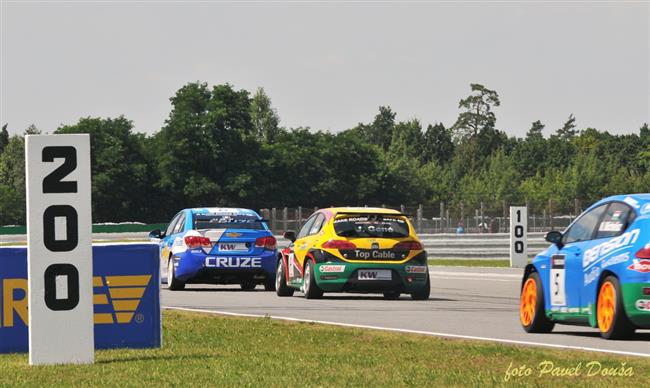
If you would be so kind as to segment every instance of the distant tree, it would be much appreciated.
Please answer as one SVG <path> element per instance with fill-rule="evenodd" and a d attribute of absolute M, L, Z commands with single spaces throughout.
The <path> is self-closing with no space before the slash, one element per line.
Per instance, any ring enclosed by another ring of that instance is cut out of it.
<path fill-rule="evenodd" d="M 22 136 L 15 135 L 10 137 L 6 146 L 0 156 L 0 225 L 13 224 L 25 225 L 25 175 L 24 140 Z"/>
<path fill-rule="evenodd" d="M 453 127 L 457 139 L 461 140 L 476 137 L 483 129 L 495 128 L 496 118 L 491 108 L 500 106 L 500 100 L 496 91 L 491 90 L 480 84 L 471 84 L 471 95 L 459 101 L 459 107 L 462 111 Z"/>
<path fill-rule="evenodd" d="M 650 128 L 648 124 L 649 123 L 644 123 L 644 124 L 640 129 L 639 137 L 641 142 L 646 149 L 650 147 Z"/>
<path fill-rule="evenodd" d="M 497 93 L 480 84 L 471 84 L 471 94 L 466 98 L 460 100 L 459 105 L 461 111 L 456 122 L 453 127 L 453 137 L 457 145 L 455 158 L 459 161 L 455 164 L 463 171 L 477 173 L 482 167 L 486 157 L 501 146 L 507 137 L 495 128 L 496 118 L 492 108 L 500 105 L 500 100 Z"/>
<path fill-rule="evenodd" d="M 427 163 L 431 161 L 436 161 L 437 164 L 444 164 L 449 162 L 453 156 L 454 150 L 454 144 L 452 140 L 452 132 L 444 127 L 443 123 L 438 123 L 434 125 L 428 125 L 426 132 L 424 133 L 423 158 L 423 162 Z"/>
<path fill-rule="evenodd" d="M 489 199 L 490 203 L 486 205 L 498 210 L 500 201 L 506 201 L 511 204 L 519 199 L 519 188 L 517 183 L 521 181 L 521 176 L 512 157 L 506 154 L 503 149 L 499 149 L 491 155 L 486 162 L 487 168 L 482 171 L 480 176 L 487 191 L 487 197 L 482 199 L 485 201 Z"/>
<path fill-rule="evenodd" d="M 477 159 L 482 162 L 496 151 L 503 148 L 508 152 L 510 152 L 511 146 L 507 135 L 502 131 L 491 127 L 487 127 L 482 130 L 477 137 L 476 140 L 477 145 L 476 152 Z"/>
<path fill-rule="evenodd" d="M 549 167 L 563 170 L 567 169 L 575 157 L 576 147 L 572 141 L 579 132 L 574 128 L 576 127 L 574 114 L 570 114 L 566 122 L 549 138 L 547 150 L 548 152 L 547 159 Z"/>
<path fill-rule="evenodd" d="M 251 119 L 254 131 L 258 140 L 264 143 L 272 143 L 277 135 L 279 130 L 278 124 L 279 126 L 280 119 L 276 111 L 272 107 L 271 100 L 265 92 L 263 88 L 258 88 L 250 103 L 251 115 Z"/>
<path fill-rule="evenodd" d="M 522 180 L 519 189 L 524 199 L 531 205 L 532 211 L 536 212 L 540 212 L 547 207 L 548 201 L 552 201 L 556 210 L 561 205 L 566 207 L 566 201 L 571 201 L 575 198 L 573 189 L 571 187 L 571 173 L 567 170 L 549 170 L 544 174 L 538 173 L 531 177 L 526 178 Z"/>
<path fill-rule="evenodd" d="M 37 135 L 42 134 L 42 131 L 35 126 L 34 124 L 30 124 L 26 130 L 24 132 L 25 135 Z"/>
<path fill-rule="evenodd" d="M 370 144 L 354 131 L 347 131 L 336 134 L 310 131 L 304 128 L 299 128 L 280 133 L 276 142 L 272 144 L 264 144 L 262 148 L 263 174 L 255 183 L 263 190 L 258 198 L 259 206 L 329 206 L 339 204 L 363 205 L 365 201 L 381 201 L 383 193 L 381 186 L 387 179 L 382 175 L 381 166 L 385 165 L 382 152 L 377 145 Z"/>
<path fill-rule="evenodd" d="M 423 187 L 424 191 L 422 201 L 425 204 L 430 205 L 432 204 L 437 205 L 441 202 L 454 202 L 457 194 L 451 172 L 450 164 L 441 165 L 432 160 L 418 168 L 417 175 L 417 182 Z"/>
<path fill-rule="evenodd" d="M 390 146 L 393 136 L 393 131 L 395 124 L 396 113 L 391 110 L 390 106 L 379 106 L 379 112 L 370 125 L 362 125 L 362 132 L 365 137 L 366 136 L 368 141 L 372 144 L 378 145 L 380 147 L 386 152 Z"/>
<path fill-rule="evenodd" d="M 393 135 L 388 152 L 393 159 L 398 158 L 405 158 L 417 160 L 421 157 L 423 141 L 423 136 L 420 122 L 417 119 L 405 122 L 400 122 L 393 127 Z"/>
<path fill-rule="evenodd" d="M 593 152 L 605 152 L 608 147 L 608 143 L 612 140 L 613 136 L 606 132 L 601 132 L 593 128 L 586 128 L 577 136 L 573 136 L 572 140 L 576 147 L 576 151 L 580 153 L 587 154 Z"/>
<path fill-rule="evenodd" d="M 239 133 L 243 136 L 254 136 L 251 118 L 251 101 L 249 96 L 249 92 L 243 89 L 237 91 L 229 83 L 213 86 L 208 106 L 209 117 L 213 124 L 222 132 L 226 133 L 234 131 Z"/>
<path fill-rule="evenodd" d="M 472 84 L 470 95 L 459 101 L 459 117 L 449 129 L 442 124 L 424 126 L 417 120 L 396 122 L 396 113 L 388 106 L 381 106 L 372 121 L 338 133 L 314 131 L 308 128 L 282 129 L 270 98 L 261 88 L 251 95 L 228 84 L 210 86 L 206 83 L 194 82 L 182 86 L 171 98 L 172 108 L 163 128 L 151 137 L 133 132 L 133 124 L 125 118 L 82 118 L 76 124 L 59 127 L 55 133 L 90 133 L 94 221 L 166 221 L 180 208 L 198 206 L 238 206 L 254 208 L 291 206 L 370 205 L 438 205 L 442 200 L 452 209 L 462 201 L 468 215 L 483 202 L 488 210 L 500 214 L 502 202 L 528 202 L 536 213 L 547 209 L 551 200 L 553 214 L 573 212 L 575 197 L 584 205 L 609 194 L 624 192 L 646 192 L 650 186 L 650 128 L 645 123 L 636 134 L 614 135 L 591 127 L 578 132 L 573 113 L 552 136 L 544 136 L 545 125 L 539 120 L 533 121 L 524 138 L 509 137 L 497 128 L 494 110 L 501 103 L 497 93 L 479 84 Z M 24 136 L 9 136 L 6 124 L 0 131 L 0 224 L 25 224 Z M 40 130 L 31 124 L 23 134 L 39 134 Z"/>
<path fill-rule="evenodd" d="M 596 201 L 609 193 L 605 193 L 605 189 L 611 176 L 615 174 L 615 169 L 610 162 L 597 152 L 592 151 L 587 154 L 578 153 L 571 167 L 567 172 L 569 173 L 569 182 L 571 189 L 571 195 L 567 198 L 576 198 L 586 203 L 591 203 Z"/>
<path fill-rule="evenodd" d="M 536 120 L 538 121 L 533 122 L 531 127 L 526 134 L 526 140 L 528 141 L 532 141 L 543 140 L 544 138 L 543 133 L 542 133 L 545 126 L 546 125 L 542 124 L 540 120 Z"/>
<path fill-rule="evenodd" d="M 156 208 L 155 202 L 159 199 L 154 189 L 156 178 L 151 164 L 145 156 L 145 141 L 143 135 L 133 133 L 133 122 L 121 116 L 116 118 L 82 118 L 75 124 L 62 126 L 55 131 L 56 134 L 85 133 L 90 134 L 91 157 L 93 221 L 97 222 L 120 221 L 152 221 L 150 212 Z"/>
<path fill-rule="evenodd" d="M 518 170 L 522 177 L 531 177 L 539 173 L 544 173 L 546 167 L 547 149 L 547 142 L 542 133 L 545 126 L 538 120 L 533 122 L 531 127 L 527 132 L 525 140 L 517 142 L 512 153 L 514 157 L 514 162 Z"/>
<path fill-rule="evenodd" d="M 0 131 L 0 154 L 2 153 L 4 149 L 7 145 L 9 141 L 9 135 L 7 129 L 8 124 L 6 123 L 5 123 Z"/>
<path fill-rule="evenodd" d="M 380 194 L 376 197 L 379 201 L 373 203 L 380 204 L 417 203 L 425 201 L 426 188 L 421 185 L 419 180 L 420 174 L 420 164 L 416 159 L 406 158 L 392 158 L 388 152 L 380 166 L 381 170 L 380 177 Z"/>
<path fill-rule="evenodd" d="M 562 140 L 566 141 L 570 141 L 576 136 L 578 132 L 575 128 L 576 126 L 575 122 L 575 118 L 573 114 L 570 114 L 567 120 L 563 125 L 563 126 L 556 131 L 556 136 Z"/>
<path fill-rule="evenodd" d="M 640 129 L 640 140 L 642 149 L 637 156 L 638 163 L 641 167 L 642 171 L 646 171 L 649 178 L 650 176 L 650 128 L 646 122 Z M 647 191 L 647 186 L 646 187 L 645 191 Z"/>
<path fill-rule="evenodd" d="M 230 84 L 216 85 L 210 89 L 207 83 L 189 83 L 179 89 L 171 99 L 172 109 L 165 125 L 153 140 L 156 148 L 155 158 L 160 178 L 158 186 L 165 195 L 159 206 L 171 215 L 178 207 L 226 205 L 234 205 L 245 206 L 259 196 L 256 175 L 262 175 L 259 153 L 260 148 L 251 119 L 251 101 L 246 90 L 235 90 Z"/>
<path fill-rule="evenodd" d="M 650 128 L 648 124 L 649 123 L 644 123 L 640 129 L 640 137 L 645 141 L 650 141 Z"/>

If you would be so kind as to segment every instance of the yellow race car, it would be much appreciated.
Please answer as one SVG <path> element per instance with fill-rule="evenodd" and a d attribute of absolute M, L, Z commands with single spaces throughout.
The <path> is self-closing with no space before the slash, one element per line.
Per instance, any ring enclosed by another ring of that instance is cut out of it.
<path fill-rule="evenodd" d="M 297 234 L 293 231 L 284 232 L 284 236 L 292 243 L 279 254 L 275 283 L 278 296 L 292 296 L 295 290 L 301 290 L 307 299 L 318 298 L 325 292 L 382 293 L 386 299 L 397 299 L 403 293 L 410 294 L 413 300 L 425 300 L 429 298 L 430 286 L 426 252 L 420 242 L 408 217 L 395 210 L 380 208 L 342 207 L 317 210 L 306 222 Z"/>

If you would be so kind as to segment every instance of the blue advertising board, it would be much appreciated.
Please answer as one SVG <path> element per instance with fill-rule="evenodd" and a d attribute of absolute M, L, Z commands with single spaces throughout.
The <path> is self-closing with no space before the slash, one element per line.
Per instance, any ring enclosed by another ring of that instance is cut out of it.
<path fill-rule="evenodd" d="M 160 298 L 160 277 L 159 246 L 155 244 L 110 244 L 93 246 L 93 272 L 94 332 L 96 349 L 121 348 L 137 348 L 160 347 L 162 342 Z M 0 247 L 0 353 L 28 352 L 27 247 Z"/>

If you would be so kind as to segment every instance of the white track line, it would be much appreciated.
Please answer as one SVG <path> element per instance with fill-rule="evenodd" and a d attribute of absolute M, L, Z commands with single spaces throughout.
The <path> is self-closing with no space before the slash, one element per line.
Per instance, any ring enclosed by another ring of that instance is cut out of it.
<path fill-rule="evenodd" d="M 578 346 L 552 344 L 493 338 L 443 333 L 403 329 L 382 327 L 366 325 L 306 319 L 256 314 L 236 313 L 221 311 L 167 306 L 163 309 L 170 310 L 186 311 L 231 316 L 242 317 L 265 318 L 296 322 L 314 323 L 345 327 L 368 329 L 394 332 L 416 334 L 440 337 L 463 339 L 485 341 L 521 345 L 546 347 L 560 349 L 568 349 L 622 355 L 627 356 L 650 357 L 650 354 L 593 348 Z"/>
<path fill-rule="evenodd" d="M 458 276 L 471 276 L 491 278 L 512 278 L 516 279 L 521 280 L 523 274 L 494 273 L 490 272 L 463 272 L 457 271 L 459 272 L 449 271 L 442 271 L 430 270 L 429 273 L 435 275 Z"/>
<path fill-rule="evenodd" d="M 495 279 L 491 278 L 471 277 L 461 277 L 453 276 L 455 277 L 442 276 L 438 276 L 435 273 L 430 275 L 430 278 L 434 279 L 451 280 L 469 280 L 478 281 L 501 282 L 508 282 L 512 283 L 512 282 L 516 283 L 520 282 L 519 280 L 509 279 Z"/>

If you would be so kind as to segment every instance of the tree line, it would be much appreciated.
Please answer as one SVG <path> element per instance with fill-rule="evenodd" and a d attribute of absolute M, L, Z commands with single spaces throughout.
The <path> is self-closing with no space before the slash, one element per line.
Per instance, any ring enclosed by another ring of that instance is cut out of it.
<path fill-rule="evenodd" d="M 577 199 L 583 207 L 607 195 L 618 193 L 648 192 L 650 187 L 650 130 L 646 122 L 635 134 L 615 135 L 592 128 L 577 129 L 575 117 L 571 114 L 561 128 L 547 130 L 541 120 L 533 122 L 523 138 L 509 136 L 498 127 L 494 109 L 501 103 L 497 92 L 479 84 L 471 84 L 469 95 L 458 102 L 459 114 L 456 122 L 448 126 L 438 122 L 424 126 L 418 119 L 398 121 L 396 113 L 388 106 L 381 106 L 373 120 L 336 133 L 303 128 L 284 128 L 268 95 L 261 88 L 252 93 L 226 84 L 210 86 L 206 83 L 194 82 L 181 87 L 171 99 L 172 109 L 162 128 L 151 136 L 134 132 L 133 122 L 123 116 L 111 118 L 84 117 L 74 124 L 61 126 L 52 133 L 91 133 L 93 222 L 141 221 L 146 222 L 166 221 L 181 208 L 199 206 L 237 206 L 253 208 L 346 205 L 415 204 L 436 205 L 443 201 L 450 208 L 472 208 L 483 202 L 488 210 L 500 211 L 502 204 L 528 203 L 534 211 L 540 211 L 551 201 L 556 212 L 571 212 Z M 0 225 L 25 224 L 24 136 L 9 136 L 6 123 L 0 132 Z M 42 132 L 32 124 L 23 134 L 37 134 Z"/>

